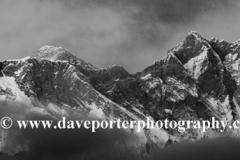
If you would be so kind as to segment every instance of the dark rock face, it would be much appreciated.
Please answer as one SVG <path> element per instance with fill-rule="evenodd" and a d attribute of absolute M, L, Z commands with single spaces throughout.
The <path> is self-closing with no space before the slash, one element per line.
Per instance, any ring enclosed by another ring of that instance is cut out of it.
<path fill-rule="evenodd" d="M 183 119 L 187 120 L 192 119 L 210 119 L 210 117 L 214 116 L 220 119 L 225 118 L 231 121 L 239 114 L 235 112 L 237 107 L 233 102 L 234 95 L 237 88 L 237 82 L 227 68 L 225 58 L 228 54 L 227 49 L 223 49 L 222 44 L 210 42 L 203 38 L 197 32 L 191 32 L 178 46 L 169 51 L 168 55 L 164 58 L 156 62 L 142 71 L 135 74 L 118 77 L 113 76 L 110 81 L 106 81 L 100 80 L 99 83 L 92 83 L 93 87 L 110 99 L 136 114 L 135 109 L 139 109 L 145 114 L 152 116 L 156 120 L 172 119 L 177 120 Z M 187 135 L 188 135 L 196 136 L 195 131 Z M 172 112 L 172 114 L 166 113 L 166 110 Z M 174 130 L 172 134 L 178 134 Z"/>
<path fill-rule="evenodd" d="M 93 109 L 89 106 L 93 103 L 102 110 L 105 116 L 130 120 L 136 118 L 144 120 L 149 116 L 156 120 L 194 120 L 209 119 L 213 116 L 219 119 L 228 121 L 230 123 L 235 119 L 239 119 L 240 87 L 239 65 L 240 59 L 239 53 L 240 49 L 240 44 L 237 42 L 232 43 L 215 39 L 209 41 L 203 38 L 197 32 L 190 32 L 184 40 L 177 46 L 170 50 L 166 56 L 160 60 L 155 62 L 140 72 L 133 74 L 128 73 L 122 66 L 114 66 L 104 69 L 98 69 L 92 65 L 74 56 L 60 47 L 45 46 L 38 50 L 38 53 L 31 57 L 21 60 L 9 60 L 0 63 L 1 76 L 5 76 L 14 77 L 17 84 L 22 91 L 29 97 L 36 99 L 45 104 L 50 103 L 75 109 L 82 113 L 86 114 Z M 209 133 L 221 134 L 216 130 L 209 130 L 203 135 L 196 129 L 190 129 L 183 133 L 179 133 L 176 129 L 167 129 L 163 129 L 170 135 L 180 140 L 182 139 L 189 140 L 212 135 Z M 171 139 L 168 143 L 175 141 Z"/>
<path fill-rule="evenodd" d="M 116 107 L 114 108 L 115 104 L 111 104 L 105 103 L 104 97 L 100 97 L 93 87 L 90 85 L 90 81 L 88 77 L 86 77 L 80 72 L 72 65 L 67 62 L 54 61 L 50 61 L 46 59 L 40 59 L 30 58 L 24 61 L 7 61 L 3 62 L 5 66 L 2 71 L 5 76 L 14 77 L 16 82 L 21 90 L 29 97 L 36 98 L 44 104 L 46 104 L 50 102 L 57 105 L 66 105 L 76 109 L 83 114 L 87 114 L 92 108 L 86 107 L 94 102 L 97 106 L 101 106 L 106 115 L 110 114 L 111 110 L 119 113 L 116 117 L 126 116 L 126 118 L 132 118 L 120 112 L 123 112 Z"/>
<path fill-rule="evenodd" d="M 191 32 L 191 33 L 187 35 L 184 41 L 178 46 L 176 47 L 178 48 L 176 52 L 174 52 L 174 55 L 180 60 L 182 64 L 186 64 L 190 59 L 195 57 L 201 54 L 202 50 L 201 50 L 204 46 L 204 41 L 202 37 L 197 33 L 195 32 Z"/>

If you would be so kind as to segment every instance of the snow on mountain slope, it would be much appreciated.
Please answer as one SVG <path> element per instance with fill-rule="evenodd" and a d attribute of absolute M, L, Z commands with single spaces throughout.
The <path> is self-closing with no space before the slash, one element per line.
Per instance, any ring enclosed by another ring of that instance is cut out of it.
<path fill-rule="evenodd" d="M 21 95 L 28 99 L 28 102 L 24 99 L 22 100 L 29 103 L 25 104 L 31 108 L 35 107 L 44 109 L 45 112 L 56 118 L 60 118 L 63 116 L 69 116 L 73 115 L 81 117 L 99 119 L 118 120 L 116 119 L 129 120 L 142 120 L 130 111 L 113 102 L 109 99 L 94 89 L 91 85 L 88 78 L 76 69 L 76 67 L 64 61 L 50 61 L 46 59 L 39 59 L 31 58 L 24 61 L 16 61 L 18 60 L 4 61 L 2 64 L 2 71 L 3 75 L 1 83 L 4 87 L 19 88 L 18 90 L 19 94 L 14 94 L 14 98 L 19 99 Z M 131 143 L 128 142 L 128 147 L 132 148 L 137 151 L 141 150 L 145 153 L 146 147 L 145 149 L 146 143 L 162 144 L 158 147 L 163 147 L 164 143 L 168 140 L 168 134 L 162 130 L 154 131 L 149 130 L 149 131 L 137 133 L 136 131 L 132 133 L 139 138 Z M 126 132 L 130 132 L 131 130 L 126 130 Z M 5 97 L 8 94 L 4 94 Z"/>
<path fill-rule="evenodd" d="M 209 120 L 213 116 L 220 120 L 223 120 L 231 124 L 234 120 L 239 118 L 240 88 L 239 55 L 240 47 L 239 42 L 232 43 L 215 39 L 209 41 L 200 36 L 197 32 L 191 31 L 177 46 L 170 50 L 164 58 L 156 61 L 142 71 L 134 74 L 130 74 L 121 66 L 116 65 L 103 69 L 99 69 L 88 63 L 74 56 L 60 47 L 47 46 L 41 47 L 34 56 L 19 60 L 7 60 L 0 63 L 0 84 L 2 90 L 0 97 L 2 101 L 7 99 L 13 101 L 23 99 L 24 103 L 33 108 L 40 108 L 54 117 L 70 116 L 72 113 L 84 117 L 115 120 L 119 118 L 123 120 L 144 120 L 148 117 L 155 121 L 168 119 L 177 121 L 182 120 Z M 146 151 L 146 144 L 152 144 L 162 148 L 166 143 L 168 144 L 182 140 L 189 141 L 204 137 L 218 136 L 224 134 L 217 130 L 208 129 L 206 133 L 194 128 L 181 133 L 174 129 L 157 129 L 145 130 L 140 133 L 134 133 L 138 138 L 126 143 L 137 150 Z M 233 133 L 234 132 L 226 129 L 225 134 Z M 131 130 L 126 130 L 126 132 L 131 132 Z"/>
<path fill-rule="evenodd" d="M 203 71 L 204 73 L 204 71 L 206 68 L 206 66 L 204 66 L 204 62 L 207 61 L 207 49 L 208 48 L 204 47 L 203 52 L 198 55 L 200 56 L 197 56 L 189 60 L 184 66 L 193 76 L 195 79 L 199 79 L 198 78 Z"/>

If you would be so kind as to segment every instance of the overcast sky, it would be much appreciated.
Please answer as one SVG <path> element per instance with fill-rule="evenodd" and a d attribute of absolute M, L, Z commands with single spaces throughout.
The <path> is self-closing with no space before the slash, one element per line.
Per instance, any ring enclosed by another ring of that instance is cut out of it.
<path fill-rule="evenodd" d="M 0 0 L 0 60 L 20 58 L 34 54 L 38 49 L 44 45 L 48 45 L 61 46 L 78 57 L 100 68 L 109 66 L 115 64 L 124 66 L 130 72 L 134 72 L 142 70 L 156 60 L 160 59 L 166 55 L 167 51 L 176 45 L 186 36 L 189 31 L 194 30 L 198 31 L 202 36 L 209 39 L 214 36 L 220 39 L 225 39 L 229 41 L 234 41 L 240 39 L 240 34 L 239 30 L 240 26 L 240 2 L 236 0 L 139 0 L 40 0 Z"/>

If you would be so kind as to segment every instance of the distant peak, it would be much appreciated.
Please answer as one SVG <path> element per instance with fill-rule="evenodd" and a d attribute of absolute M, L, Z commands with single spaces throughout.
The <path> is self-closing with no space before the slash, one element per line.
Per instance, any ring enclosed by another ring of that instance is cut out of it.
<path fill-rule="evenodd" d="M 61 47 L 58 47 L 46 45 L 45 45 L 39 49 L 38 52 L 38 53 L 49 54 L 56 54 L 68 52 Z"/>
<path fill-rule="evenodd" d="M 78 58 L 72 54 L 61 47 L 49 46 L 50 45 L 45 45 L 39 49 L 35 55 L 33 55 L 33 58 L 42 59 L 46 59 L 52 61 L 66 61 L 75 66 L 81 66 L 81 68 L 88 69 L 97 69 L 96 67 L 89 63 L 87 63 L 79 58 Z"/>
<path fill-rule="evenodd" d="M 224 45 L 224 47 L 228 46 L 232 44 L 237 44 L 237 42 L 231 42 L 224 40 L 225 39 L 220 40 L 214 37 L 209 41 L 212 43 L 218 44 L 219 45 L 223 47 Z"/>
<path fill-rule="evenodd" d="M 193 35 L 200 36 L 200 34 L 196 31 L 191 30 L 192 31 L 188 32 L 188 35 Z"/>
<path fill-rule="evenodd" d="M 112 72 L 127 72 L 128 73 L 123 66 L 114 64 L 115 65 L 113 65 L 109 67 L 105 69 L 108 70 Z"/>
<path fill-rule="evenodd" d="M 210 39 L 210 43 L 219 43 L 219 39 L 215 38 L 217 37 L 213 37 Z"/>
<path fill-rule="evenodd" d="M 123 66 L 122 65 L 118 65 L 114 64 L 111 66 L 107 68 L 123 68 Z"/>
<path fill-rule="evenodd" d="M 43 58 L 53 60 L 69 60 L 70 57 L 73 57 L 73 55 L 67 51 L 62 48 L 63 47 L 58 47 L 46 45 L 45 45 L 39 49 L 38 50 L 36 55 L 34 55 L 34 57 L 41 58 Z"/>

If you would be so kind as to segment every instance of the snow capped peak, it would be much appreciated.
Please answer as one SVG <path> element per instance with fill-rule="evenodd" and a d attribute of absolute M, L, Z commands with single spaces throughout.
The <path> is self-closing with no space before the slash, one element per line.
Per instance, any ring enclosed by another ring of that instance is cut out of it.
<path fill-rule="evenodd" d="M 190 30 L 192 31 L 188 32 L 188 35 L 192 35 L 199 36 L 201 37 L 199 33 L 196 31 Z"/>
<path fill-rule="evenodd" d="M 90 69 L 96 69 L 96 67 L 95 67 L 89 63 L 87 63 L 84 61 L 78 58 L 72 54 L 61 47 L 58 47 L 45 45 L 42 47 L 41 47 L 33 57 L 33 58 L 42 59 L 46 59 L 51 61 L 55 61 L 67 62 L 75 66 L 81 66 L 81 68 Z"/>
<path fill-rule="evenodd" d="M 61 47 L 57 47 L 45 45 L 44 46 L 40 48 L 37 52 L 37 53 L 36 57 L 43 58 L 51 60 L 67 60 L 71 57 L 73 57 L 73 55 L 65 50 Z"/>
<path fill-rule="evenodd" d="M 52 54 L 50 53 L 55 54 L 65 53 L 66 51 L 61 47 L 57 47 L 45 45 L 39 49 L 38 52 L 39 53 L 48 54 Z"/>
<path fill-rule="evenodd" d="M 195 31 L 191 31 L 191 33 L 190 31 L 186 37 L 183 42 L 188 44 L 192 43 L 191 44 L 195 43 L 195 44 L 202 41 L 202 36 L 201 38 L 200 34 Z"/>

